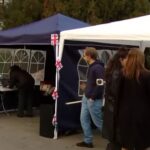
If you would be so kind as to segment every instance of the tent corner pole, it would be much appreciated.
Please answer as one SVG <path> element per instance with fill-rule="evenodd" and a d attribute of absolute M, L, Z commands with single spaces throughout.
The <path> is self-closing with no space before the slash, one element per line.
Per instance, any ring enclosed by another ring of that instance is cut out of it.
<path fill-rule="evenodd" d="M 145 49 L 144 41 L 140 41 L 140 43 L 139 47 L 142 51 L 143 53 Z"/>

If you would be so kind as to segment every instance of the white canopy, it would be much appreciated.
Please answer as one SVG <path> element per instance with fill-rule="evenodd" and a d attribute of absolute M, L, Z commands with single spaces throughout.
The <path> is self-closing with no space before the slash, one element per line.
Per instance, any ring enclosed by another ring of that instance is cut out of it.
<path fill-rule="evenodd" d="M 131 19 L 115 22 L 88 27 L 86 27 L 78 29 L 68 30 L 60 32 L 59 50 L 57 44 L 56 49 L 56 60 L 57 64 L 61 67 L 60 59 L 61 61 L 64 45 L 65 40 L 78 41 L 95 42 L 113 44 L 134 45 L 132 46 L 139 46 L 143 51 L 146 46 L 150 46 L 150 15 L 146 15 L 148 16 L 139 17 Z M 56 87 L 55 91 L 59 90 L 58 89 L 59 77 L 59 68 L 57 68 L 56 75 Z M 56 99 L 55 108 L 56 109 L 57 107 L 57 101 Z"/>
<path fill-rule="evenodd" d="M 146 16 L 139 17 L 110 23 L 93 26 L 70 30 L 64 31 L 63 30 L 60 34 L 59 58 L 61 59 L 65 40 L 82 41 L 102 42 L 103 43 L 117 44 L 132 45 L 138 46 L 144 49 L 145 47 L 150 45 L 150 15 L 146 15 Z"/>

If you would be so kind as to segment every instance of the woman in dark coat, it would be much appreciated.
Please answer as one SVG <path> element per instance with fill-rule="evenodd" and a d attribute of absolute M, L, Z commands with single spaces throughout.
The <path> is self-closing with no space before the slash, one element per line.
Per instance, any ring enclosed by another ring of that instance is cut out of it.
<path fill-rule="evenodd" d="M 110 143 L 108 144 L 106 149 L 109 150 L 109 149 L 114 150 L 121 150 L 121 148 L 119 144 L 117 143 L 118 139 L 116 142 L 116 117 L 117 109 L 118 97 L 117 99 L 118 94 L 121 76 L 120 73 L 121 73 L 122 65 L 121 63 L 123 59 L 127 56 L 128 52 L 128 50 L 124 48 L 123 48 L 119 50 L 108 63 L 108 64 L 105 71 L 105 79 L 106 83 L 105 88 L 105 103 L 104 110 L 103 127 L 102 134 L 104 138 L 108 139 Z"/>
<path fill-rule="evenodd" d="M 132 48 L 129 52 L 126 59 L 124 59 L 123 76 L 124 77 L 121 83 L 121 85 L 119 95 L 119 106 L 118 117 L 117 121 L 119 129 L 120 137 L 120 141 L 119 141 L 122 147 L 122 150 L 144 150 L 149 147 L 150 147 L 150 73 L 144 66 L 144 55 L 142 51 L 141 51 L 137 48 Z"/>
<path fill-rule="evenodd" d="M 23 70 L 18 66 L 15 65 L 10 68 L 10 83 L 9 87 L 11 88 L 15 86 L 17 87 L 18 91 L 18 117 L 23 117 L 24 115 L 29 116 L 27 117 L 32 117 L 33 113 L 32 115 L 32 103 L 33 99 L 34 83 L 35 83 L 34 79 L 29 73 L 24 70 Z M 25 110 L 26 110 L 26 114 L 25 115 Z"/>

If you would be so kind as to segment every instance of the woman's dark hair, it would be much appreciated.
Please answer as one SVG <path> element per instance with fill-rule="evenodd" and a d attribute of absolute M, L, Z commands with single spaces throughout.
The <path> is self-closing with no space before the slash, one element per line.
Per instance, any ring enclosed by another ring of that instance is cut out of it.
<path fill-rule="evenodd" d="M 107 65 L 105 72 L 105 78 L 107 81 L 107 78 L 111 75 L 114 70 L 120 70 L 122 67 L 120 60 L 120 59 L 124 59 L 127 55 L 129 50 L 128 48 L 120 48 L 116 54 L 110 59 Z"/>

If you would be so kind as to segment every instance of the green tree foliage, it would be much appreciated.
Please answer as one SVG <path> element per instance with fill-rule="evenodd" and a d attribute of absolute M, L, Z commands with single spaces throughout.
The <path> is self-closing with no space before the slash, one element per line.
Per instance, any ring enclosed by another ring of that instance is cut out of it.
<path fill-rule="evenodd" d="M 49 15 L 51 15 L 57 12 L 60 12 L 67 15 L 84 21 L 94 25 L 94 24 L 105 23 L 113 21 L 115 21 L 130 18 L 144 15 L 149 14 L 150 10 L 150 4 L 149 0 L 102 0 L 45 0 L 47 3 L 46 7 L 47 6 L 46 12 L 45 14 L 43 9 L 43 13 L 45 17 Z"/>
<path fill-rule="evenodd" d="M 69 15 L 67 16 L 73 17 L 77 19 L 79 19 L 86 22 L 90 23 L 94 22 L 96 24 L 99 19 L 98 17 L 97 19 L 97 10 L 95 9 L 97 1 L 93 0 L 45 0 L 46 4 L 43 10 L 44 17 L 46 17 L 50 15 L 52 15 L 57 12 L 63 13 L 65 15 Z"/>
<path fill-rule="evenodd" d="M 61 13 L 68 16 L 84 21 L 93 25 L 97 24 L 126 19 L 139 16 L 145 15 L 150 13 L 150 0 L 12 0 L 12 3 L 9 3 L 5 8 L 4 15 L 4 22 L 5 28 L 8 28 L 13 27 L 31 22 L 53 15 L 57 13 Z"/>
<path fill-rule="evenodd" d="M 144 15 L 149 14 L 150 10 L 150 2 L 147 0 L 115 0 L 101 0 L 99 4 L 97 5 L 99 8 L 99 12 L 98 14 L 101 19 L 102 23 L 104 23 L 114 21 L 121 20 L 134 17 L 140 16 Z"/>
<path fill-rule="evenodd" d="M 9 4 L 5 6 L 4 15 L 4 28 L 9 28 L 18 26 L 23 24 L 32 22 L 33 21 L 41 19 L 42 5 L 42 4 L 41 0 L 12 0 L 12 3 L 9 3 Z"/>

